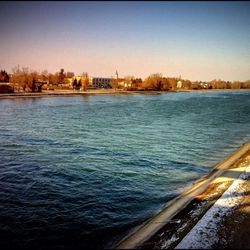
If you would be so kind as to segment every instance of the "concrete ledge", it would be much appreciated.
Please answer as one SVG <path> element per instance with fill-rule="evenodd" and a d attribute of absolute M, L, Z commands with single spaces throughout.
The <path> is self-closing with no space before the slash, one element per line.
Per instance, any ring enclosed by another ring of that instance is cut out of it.
<path fill-rule="evenodd" d="M 168 222 L 179 212 L 187 206 L 195 197 L 199 195 L 203 192 L 208 188 L 210 184 L 222 181 L 222 178 L 237 178 L 241 174 L 244 169 L 239 169 L 238 168 L 236 172 L 235 169 L 231 169 L 236 162 L 240 160 L 240 158 L 250 151 L 250 141 L 242 146 L 226 159 L 220 163 L 216 164 L 210 173 L 201 179 L 196 182 L 192 187 L 185 191 L 179 196 L 167 203 L 164 209 L 154 217 L 142 224 L 137 230 L 132 232 L 121 240 L 114 248 L 119 249 L 133 249 L 137 248 L 141 245 L 148 240 Z M 226 170 L 230 169 L 230 171 Z"/>

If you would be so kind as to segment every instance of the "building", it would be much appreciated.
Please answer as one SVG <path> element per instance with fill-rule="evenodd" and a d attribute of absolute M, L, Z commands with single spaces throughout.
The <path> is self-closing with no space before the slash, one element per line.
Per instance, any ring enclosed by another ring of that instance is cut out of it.
<path fill-rule="evenodd" d="M 116 70 L 115 79 L 117 88 L 123 89 L 127 89 L 132 88 L 133 84 L 133 79 L 131 78 L 119 78 L 118 73 Z"/>
<path fill-rule="evenodd" d="M 91 87 L 92 85 L 92 88 L 112 88 L 115 84 L 116 82 L 118 85 L 121 80 L 121 78 L 120 80 L 118 74 L 117 69 L 114 77 L 107 78 L 103 77 L 89 77 L 89 83 Z"/>
<path fill-rule="evenodd" d="M 119 79 L 118 82 L 118 88 L 125 89 L 133 87 L 132 86 L 132 80 L 130 79 Z"/>
<path fill-rule="evenodd" d="M 14 88 L 12 84 L 8 83 L 0 83 L 0 93 L 13 93 L 14 92 Z"/>
<path fill-rule="evenodd" d="M 211 87 L 209 83 L 204 82 L 200 82 L 199 84 L 201 88 L 206 89 L 211 89 Z"/>
<path fill-rule="evenodd" d="M 71 86 L 69 87 L 73 87 L 74 83 L 75 82 L 83 84 L 87 82 L 87 86 L 90 88 L 106 88 L 106 89 L 114 87 L 123 88 L 127 88 L 132 87 L 132 81 L 129 81 L 129 82 L 123 78 L 119 78 L 119 77 L 117 70 L 114 76 L 114 77 L 107 78 L 109 77 L 94 77 L 86 75 L 84 76 L 75 76 L 70 78 L 66 78 L 66 82 Z"/>
<path fill-rule="evenodd" d="M 179 89 L 183 87 L 182 81 L 180 79 L 177 83 L 177 89 Z"/>
<path fill-rule="evenodd" d="M 114 78 L 113 80 L 112 76 L 111 78 L 97 77 L 91 77 L 90 80 L 90 86 L 91 84 L 93 88 L 112 88 Z"/>

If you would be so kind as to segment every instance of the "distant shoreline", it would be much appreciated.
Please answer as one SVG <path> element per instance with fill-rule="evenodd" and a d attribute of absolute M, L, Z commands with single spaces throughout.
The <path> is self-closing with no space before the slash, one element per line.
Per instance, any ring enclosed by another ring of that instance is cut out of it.
<path fill-rule="evenodd" d="M 246 91 L 250 91 L 250 89 L 201 89 L 197 90 L 177 90 L 177 92 L 226 92 L 224 91 L 233 92 L 239 92 Z"/>
<path fill-rule="evenodd" d="M 239 92 L 250 91 L 250 89 L 210 89 L 190 90 L 186 90 L 184 89 L 172 91 L 132 91 L 108 89 L 109 90 L 103 89 L 99 89 L 97 90 L 81 91 L 63 90 L 49 91 L 45 90 L 42 92 L 27 92 L 5 93 L 0 93 L 0 99 L 7 98 L 29 97 L 37 97 L 58 96 L 71 96 L 78 95 L 76 96 L 101 95 L 131 95 L 136 94 L 153 95 L 170 93 L 189 92 L 195 93 L 196 92 L 202 93 L 209 92 Z"/>

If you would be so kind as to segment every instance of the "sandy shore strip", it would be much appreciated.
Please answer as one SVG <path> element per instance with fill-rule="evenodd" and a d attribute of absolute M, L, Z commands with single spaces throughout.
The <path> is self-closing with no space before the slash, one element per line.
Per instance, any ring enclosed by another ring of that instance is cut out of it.
<path fill-rule="evenodd" d="M 226 217 L 233 213 L 234 209 L 241 203 L 246 193 L 242 191 L 244 186 L 248 194 L 250 189 L 246 187 L 245 179 L 249 178 L 250 154 L 250 141 L 241 147 L 229 157 L 220 163 L 214 166 L 212 171 L 175 199 L 169 202 L 161 212 L 136 229 L 120 241 L 114 248 L 119 249 L 160 249 L 187 248 L 211 248 L 216 244 L 222 246 L 221 241 L 215 240 L 222 237 L 215 236 L 216 232 L 222 232 L 227 235 L 223 229 L 219 228 Z M 206 232 L 208 237 L 206 245 L 200 244 L 204 239 Z M 197 243 L 192 243 L 193 238 L 197 238 Z M 214 222 L 208 225 L 208 222 L 213 218 Z M 223 243 L 227 242 L 226 235 Z M 211 237 L 215 241 L 208 241 Z M 196 233 L 200 234 L 200 238 L 197 237 Z M 205 217 L 205 222 L 201 219 Z M 199 222 L 201 226 L 198 226 Z"/>
<path fill-rule="evenodd" d="M 97 89 L 95 90 L 82 91 L 66 90 L 57 90 L 53 91 L 45 90 L 41 92 L 33 92 L 35 93 L 29 92 L 9 93 L 0 94 L 0 99 L 11 98 L 15 98 L 22 97 L 20 98 L 27 97 L 41 97 L 62 96 L 79 96 L 100 95 L 130 95 L 141 94 L 148 95 L 146 94 L 154 95 L 174 92 L 176 91 L 170 91 L 166 92 L 162 91 L 128 91 L 124 90 L 106 89 Z"/>

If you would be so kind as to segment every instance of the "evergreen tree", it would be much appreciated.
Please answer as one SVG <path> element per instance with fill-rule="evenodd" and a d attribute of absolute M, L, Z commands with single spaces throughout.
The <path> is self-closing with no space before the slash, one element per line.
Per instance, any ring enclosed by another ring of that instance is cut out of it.
<path fill-rule="evenodd" d="M 9 82 L 9 76 L 5 70 L 1 70 L 0 73 L 0 82 Z"/>
<path fill-rule="evenodd" d="M 73 88 L 76 89 L 77 85 L 77 79 L 75 78 L 73 82 Z"/>
<path fill-rule="evenodd" d="M 64 69 L 62 68 L 59 73 L 58 78 L 58 82 L 59 84 L 63 84 L 64 82 L 65 76 Z"/>

